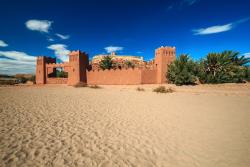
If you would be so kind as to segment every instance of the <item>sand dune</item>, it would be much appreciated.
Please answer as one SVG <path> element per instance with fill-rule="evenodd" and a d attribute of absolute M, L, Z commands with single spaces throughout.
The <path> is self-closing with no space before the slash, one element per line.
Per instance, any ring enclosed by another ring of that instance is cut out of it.
<path fill-rule="evenodd" d="M 138 86 L 103 86 L 104 89 L 76 88 L 65 86 L 52 86 L 6 87 L 0 88 L 0 167 L 15 166 L 93 166 L 138 166 L 145 167 L 150 166 L 175 167 L 248 167 L 250 162 L 250 84 L 237 85 L 233 84 L 219 86 L 209 85 L 190 87 L 179 87 L 171 86 L 177 91 L 170 94 L 157 94 L 152 91 L 153 85 L 144 85 L 146 92 L 139 92 L 134 89 Z"/>

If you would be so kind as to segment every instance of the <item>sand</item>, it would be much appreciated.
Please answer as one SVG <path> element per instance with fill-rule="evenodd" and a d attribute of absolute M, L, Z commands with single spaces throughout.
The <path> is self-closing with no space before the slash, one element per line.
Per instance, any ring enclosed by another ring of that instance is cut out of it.
<path fill-rule="evenodd" d="M 67 166 L 102 166 L 133 166 L 148 167 L 152 166 L 173 167 L 250 167 L 250 84 L 228 84 L 224 85 L 208 85 L 176 87 L 168 84 L 177 91 L 170 94 L 158 94 L 151 91 L 156 85 L 143 85 L 145 92 L 135 91 L 136 86 L 105 86 L 101 89 L 81 88 L 75 88 L 62 85 L 4 87 L 0 88 L 0 167 L 15 166 L 49 166 L 56 166 L 60 167 Z"/>

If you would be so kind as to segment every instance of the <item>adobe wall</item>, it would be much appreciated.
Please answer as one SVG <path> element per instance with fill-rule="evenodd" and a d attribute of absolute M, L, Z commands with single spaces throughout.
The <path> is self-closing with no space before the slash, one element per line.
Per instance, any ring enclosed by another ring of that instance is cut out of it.
<path fill-rule="evenodd" d="M 141 70 L 139 69 L 134 69 L 130 68 L 132 69 L 126 69 L 118 70 L 120 69 L 114 70 L 105 70 L 87 71 L 87 84 L 92 84 L 109 85 L 122 85 L 122 84 L 126 85 L 141 84 Z"/>
<path fill-rule="evenodd" d="M 141 74 L 141 84 L 155 84 L 156 82 L 156 74 L 157 70 L 147 69 L 142 69 Z"/>
<path fill-rule="evenodd" d="M 130 68 L 128 69 L 104 70 L 87 71 L 87 84 L 98 85 L 98 84 L 103 85 L 127 85 L 146 84 L 152 84 L 156 82 L 156 70 L 146 69 L 139 69 L 135 68 L 135 69 Z"/>
<path fill-rule="evenodd" d="M 68 78 L 47 78 L 47 79 L 46 83 L 49 84 L 67 84 L 68 82 Z"/>

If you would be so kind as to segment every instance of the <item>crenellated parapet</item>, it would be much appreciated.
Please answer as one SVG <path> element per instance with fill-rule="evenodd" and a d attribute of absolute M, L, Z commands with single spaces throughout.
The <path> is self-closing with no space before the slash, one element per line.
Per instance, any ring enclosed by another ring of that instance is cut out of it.
<path fill-rule="evenodd" d="M 173 59 L 175 59 L 176 55 L 176 48 L 174 47 L 164 46 L 166 47 L 162 46 L 158 48 L 155 50 L 155 57 L 158 56 L 164 55 L 165 56 L 170 60 Z"/>
<path fill-rule="evenodd" d="M 64 62 L 66 63 L 48 63 L 47 62 L 46 67 L 54 67 L 52 68 L 63 67 L 70 66 L 69 62 Z"/>
<path fill-rule="evenodd" d="M 136 68 L 129 68 L 115 69 L 99 69 L 91 70 L 87 70 L 87 72 L 113 72 L 120 71 L 118 72 L 123 71 L 136 71 L 144 69 L 142 68 L 134 67 Z"/>

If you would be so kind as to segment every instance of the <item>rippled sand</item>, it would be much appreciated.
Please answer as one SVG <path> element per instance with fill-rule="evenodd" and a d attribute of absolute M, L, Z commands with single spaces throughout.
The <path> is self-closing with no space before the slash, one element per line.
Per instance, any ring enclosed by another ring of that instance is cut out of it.
<path fill-rule="evenodd" d="M 64 86 L 49 86 L 39 87 L 35 86 L 23 87 L 0 87 L 0 167 L 11 166 L 56 166 L 60 167 L 67 166 L 137 166 L 145 167 L 150 166 L 176 167 L 246 167 L 250 165 L 250 84 L 238 85 L 233 85 L 214 86 L 174 87 L 176 92 L 169 94 L 157 94 L 151 91 L 154 86 L 143 86 L 147 91 L 139 92 L 135 90 L 136 86 L 106 86 L 101 89 L 81 88 L 76 88 Z"/>

